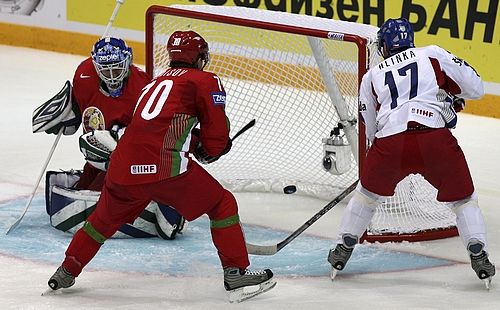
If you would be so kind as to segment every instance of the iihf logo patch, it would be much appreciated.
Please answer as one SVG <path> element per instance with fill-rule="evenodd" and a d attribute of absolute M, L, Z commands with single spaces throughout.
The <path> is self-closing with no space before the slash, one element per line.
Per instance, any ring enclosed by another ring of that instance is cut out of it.
<path fill-rule="evenodd" d="M 211 94 L 213 102 L 216 105 L 225 105 L 226 101 L 226 94 L 223 92 L 212 92 Z"/>
<path fill-rule="evenodd" d="M 133 174 L 137 175 L 138 174 L 156 174 L 157 170 L 157 166 L 154 164 L 146 164 L 144 165 L 131 165 L 130 168 L 130 173 Z"/>

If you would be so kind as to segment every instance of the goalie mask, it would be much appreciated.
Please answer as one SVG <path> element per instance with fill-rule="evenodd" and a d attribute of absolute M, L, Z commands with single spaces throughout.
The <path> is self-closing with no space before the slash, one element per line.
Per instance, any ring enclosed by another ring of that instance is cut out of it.
<path fill-rule="evenodd" d="M 100 79 L 104 82 L 111 97 L 119 97 L 122 93 L 124 81 L 128 76 L 132 60 L 132 51 L 123 40 L 111 37 L 105 37 L 107 38 L 100 39 L 94 46 L 91 54 L 94 66 Z"/>
<path fill-rule="evenodd" d="M 209 51 L 208 44 L 203 37 L 202 37 L 197 33 L 193 31 L 175 31 L 170 37 L 167 44 L 167 49 L 170 59 L 170 64 L 179 62 L 191 65 L 201 70 L 209 63 Z"/>
<path fill-rule="evenodd" d="M 414 35 L 413 28 L 406 18 L 402 18 L 400 19 L 389 19 L 382 25 L 377 33 L 377 43 L 379 52 L 382 57 L 387 58 L 394 55 L 399 52 L 408 48 L 414 47 Z"/>

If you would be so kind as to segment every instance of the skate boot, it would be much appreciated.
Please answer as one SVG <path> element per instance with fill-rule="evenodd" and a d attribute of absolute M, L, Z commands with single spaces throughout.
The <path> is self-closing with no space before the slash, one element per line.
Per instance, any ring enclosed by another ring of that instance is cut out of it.
<path fill-rule="evenodd" d="M 269 269 L 252 271 L 248 270 L 241 270 L 236 267 L 226 267 L 224 270 L 224 285 L 229 294 L 229 300 L 231 303 L 236 302 L 240 302 L 263 293 L 273 288 L 277 284 L 273 279 L 273 272 Z"/>
<path fill-rule="evenodd" d="M 495 265 L 490 262 L 488 258 L 488 254 L 483 250 L 484 244 L 477 240 L 473 240 L 468 244 L 467 249 L 470 252 L 471 266 L 477 275 L 479 279 L 483 280 L 487 289 L 489 290 L 491 285 L 492 278 L 495 274 Z"/>
<path fill-rule="evenodd" d="M 332 266 L 332 268 L 330 276 L 333 281 L 338 271 L 343 270 L 353 251 L 355 246 L 358 242 L 358 238 L 352 235 L 347 234 L 342 237 L 343 243 L 337 245 L 334 249 L 330 249 L 328 257 L 328 261 Z"/>
<path fill-rule="evenodd" d="M 61 288 L 68 288 L 74 285 L 75 281 L 75 277 L 70 273 L 62 266 L 60 266 L 48 281 L 48 286 L 53 290 L 57 290 Z"/>

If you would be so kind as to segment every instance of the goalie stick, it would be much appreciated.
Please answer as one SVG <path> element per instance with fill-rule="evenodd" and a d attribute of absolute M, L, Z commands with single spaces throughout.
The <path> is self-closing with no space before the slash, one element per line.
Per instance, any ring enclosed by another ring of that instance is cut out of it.
<path fill-rule="evenodd" d="M 61 128 L 54 142 L 46 160 L 43 166 L 42 172 L 39 175 L 32 192 L 22 213 L 20 217 L 12 224 L 8 230 L 7 229 L 6 235 L 8 234 L 16 228 L 20 223 L 24 217 L 30 206 L 35 194 L 39 184 L 43 176 L 52 156 L 58 143 L 64 129 L 65 128 Z"/>
<path fill-rule="evenodd" d="M 5 234 L 7 235 L 15 229 L 20 223 L 24 217 L 27 212 L 36 193 L 36 191 L 45 172 L 52 156 L 59 141 L 64 131 L 64 127 L 61 127 L 56 137 L 46 160 L 44 164 L 41 172 L 34 186 L 33 191 L 30 196 L 26 205 L 21 215 L 10 227 Z M 116 0 L 116 5 L 112 14 L 109 20 L 104 33 L 101 39 L 107 36 L 120 7 L 126 0 Z"/>
<path fill-rule="evenodd" d="M 286 238 L 274 245 L 257 245 L 246 243 L 248 253 L 255 255 L 274 255 L 302 233 L 320 218 L 339 203 L 341 201 L 355 189 L 359 181 L 357 180 L 347 188 L 340 194 L 334 199 L 325 206 L 301 226 Z"/>

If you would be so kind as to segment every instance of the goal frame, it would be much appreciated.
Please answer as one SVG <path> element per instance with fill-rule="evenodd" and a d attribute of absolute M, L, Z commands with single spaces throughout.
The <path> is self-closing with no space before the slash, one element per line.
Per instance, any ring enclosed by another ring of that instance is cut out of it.
<path fill-rule="evenodd" d="M 271 30 L 309 36 L 313 37 L 351 42 L 357 45 L 358 55 L 357 54 L 358 64 L 358 78 L 357 85 L 359 89 L 363 75 L 368 71 L 367 39 L 355 35 L 308 28 L 288 25 L 283 25 L 275 23 L 246 20 L 243 24 L 240 19 L 229 16 L 190 11 L 177 8 L 154 5 L 148 8 L 146 12 L 146 29 L 152 29 L 154 25 L 154 14 L 166 14 L 180 17 L 193 18 L 215 22 L 223 22 L 228 24 L 253 27 L 254 28 Z M 153 55 L 153 41 L 152 32 L 145 31 L 146 49 L 146 71 L 152 79 L 154 70 Z M 367 149 L 365 132 L 365 128 L 363 122 L 358 122 L 358 146 L 359 154 L 365 154 Z M 363 164 L 363 160 L 358 160 L 358 176 L 362 170 Z"/>
<path fill-rule="evenodd" d="M 155 14 L 162 14 L 180 17 L 197 19 L 205 21 L 222 23 L 253 28 L 283 32 L 319 38 L 324 39 L 337 40 L 349 42 L 356 44 L 357 48 L 357 59 L 358 63 L 357 74 L 357 86 L 359 90 L 362 78 L 369 68 L 369 52 L 367 39 L 354 34 L 343 33 L 290 25 L 286 25 L 265 21 L 261 21 L 246 19 L 243 20 L 237 17 L 228 16 L 220 14 L 186 10 L 180 8 L 157 5 L 151 5 L 146 12 L 145 26 L 146 66 L 146 71 L 151 78 L 153 78 L 154 72 L 154 36 L 153 31 L 147 31 L 154 28 L 154 20 Z M 449 227 L 447 228 L 428 229 L 413 233 L 405 233 L 399 234 L 395 233 L 379 234 L 374 235 L 365 233 L 360 241 L 375 242 L 398 242 L 405 241 L 414 242 L 447 238 L 457 236 L 458 232 L 456 227 Z M 362 122 L 358 122 L 358 139 L 357 143 L 358 151 L 358 175 L 360 175 L 364 165 L 364 160 L 367 149 L 367 140 L 365 134 L 365 127 Z M 356 118 L 359 120 L 359 113 Z"/>

